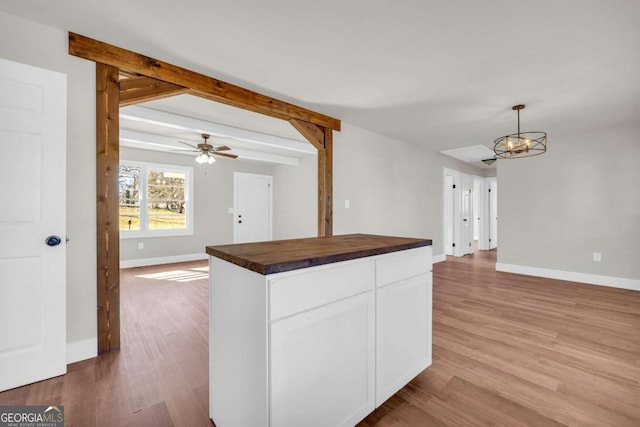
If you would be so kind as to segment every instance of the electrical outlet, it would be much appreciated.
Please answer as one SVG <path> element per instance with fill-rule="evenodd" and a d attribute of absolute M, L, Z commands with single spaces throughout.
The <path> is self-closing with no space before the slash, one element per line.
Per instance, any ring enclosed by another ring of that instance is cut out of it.
<path fill-rule="evenodd" d="M 144 242 L 139 242 L 138 245 L 138 249 L 140 250 L 144 249 Z"/>
<path fill-rule="evenodd" d="M 350 201 L 349 199 L 345 199 L 345 209 L 349 209 L 350 207 Z"/>
<path fill-rule="evenodd" d="M 602 261 L 602 254 L 599 252 L 593 252 L 593 261 L 600 262 Z"/>

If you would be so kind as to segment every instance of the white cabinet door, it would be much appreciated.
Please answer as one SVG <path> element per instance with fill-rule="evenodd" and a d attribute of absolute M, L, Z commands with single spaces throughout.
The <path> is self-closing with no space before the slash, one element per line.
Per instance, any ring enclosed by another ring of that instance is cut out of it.
<path fill-rule="evenodd" d="M 431 364 L 431 333 L 432 315 L 431 310 L 432 288 L 432 278 L 431 273 L 425 273 L 410 279 L 404 280 L 377 290 L 377 312 L 376 319 L 377 325 L 376 352 L 377 356 L 376 365 L 376 408 L 400 389 L 419 373 Z"/>
<path fill-rule="evenodd" d="M 271 341 L 271 427 L 291 426 L 352 426 L 374 410 L 375 376 L 375 297 L 372 291 L 273 322 L 270 327 Z"/>

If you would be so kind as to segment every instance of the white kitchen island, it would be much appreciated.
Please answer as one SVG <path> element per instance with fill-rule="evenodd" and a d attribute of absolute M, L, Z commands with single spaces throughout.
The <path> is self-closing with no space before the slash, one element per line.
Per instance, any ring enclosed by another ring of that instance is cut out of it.
<path fill-rule="evenodd" d="M 352 235 L 206 247 L 210 258 L 210 416 L 217 427 L 250 426 L 352 426 L 361 420 L 431 364 L 432 274 L 431 240 L 356 234 Z"/>

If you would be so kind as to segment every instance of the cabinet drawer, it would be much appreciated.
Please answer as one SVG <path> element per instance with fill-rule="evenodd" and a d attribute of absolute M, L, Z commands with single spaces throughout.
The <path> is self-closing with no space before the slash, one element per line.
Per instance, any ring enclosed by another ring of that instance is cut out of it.
<path fill-rule="evenodd" d="M 270 321 L 316 307 L 344 298 L 374 289 L 375 283 L 375 262 L 372 258 L 367 260 L 348 261 L 315 268 L 301 273 L 286 273 L 282 276 L 269 279 L 270 301 Z"/>
<path fill-rule="evenodd" d="M 432 270 L 432 247 L 428 246 L 409 250 L 394 252 L 376 257 L 376 286 L 380 287 L 408 278 L 413 277 Z"/>

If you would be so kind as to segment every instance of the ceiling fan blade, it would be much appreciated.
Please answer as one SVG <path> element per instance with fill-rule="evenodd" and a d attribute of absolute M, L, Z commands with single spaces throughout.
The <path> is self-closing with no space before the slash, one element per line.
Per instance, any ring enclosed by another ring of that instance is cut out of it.
<path fill-rule="evenodd" d="M 224 153 L 215 152 L 211 152 L 211 154 L 225 157 L 232 158 L 234 159 L 238 157 L 237 155 Z"/>
<path fill-rule="evenodd" d="M 198 150 L 200 149 L 196 146 L 186 142 L 180 141 L 176 141 L 178 142 L 185 145 L 197 150 Z"/>
<path fill-rule="evenodd" d="M 178 149 L 171 149 L 167 151 L 174 152 L 201 152 L 200 150 L 196 150 Z"/>
<path fill-rule="evenodd" d="M 220 147 L 216 147 L 215 146 L 214 151 L 224 151 L 231 150 L 231 148 L 227 146 L 218 146 Z"/>

